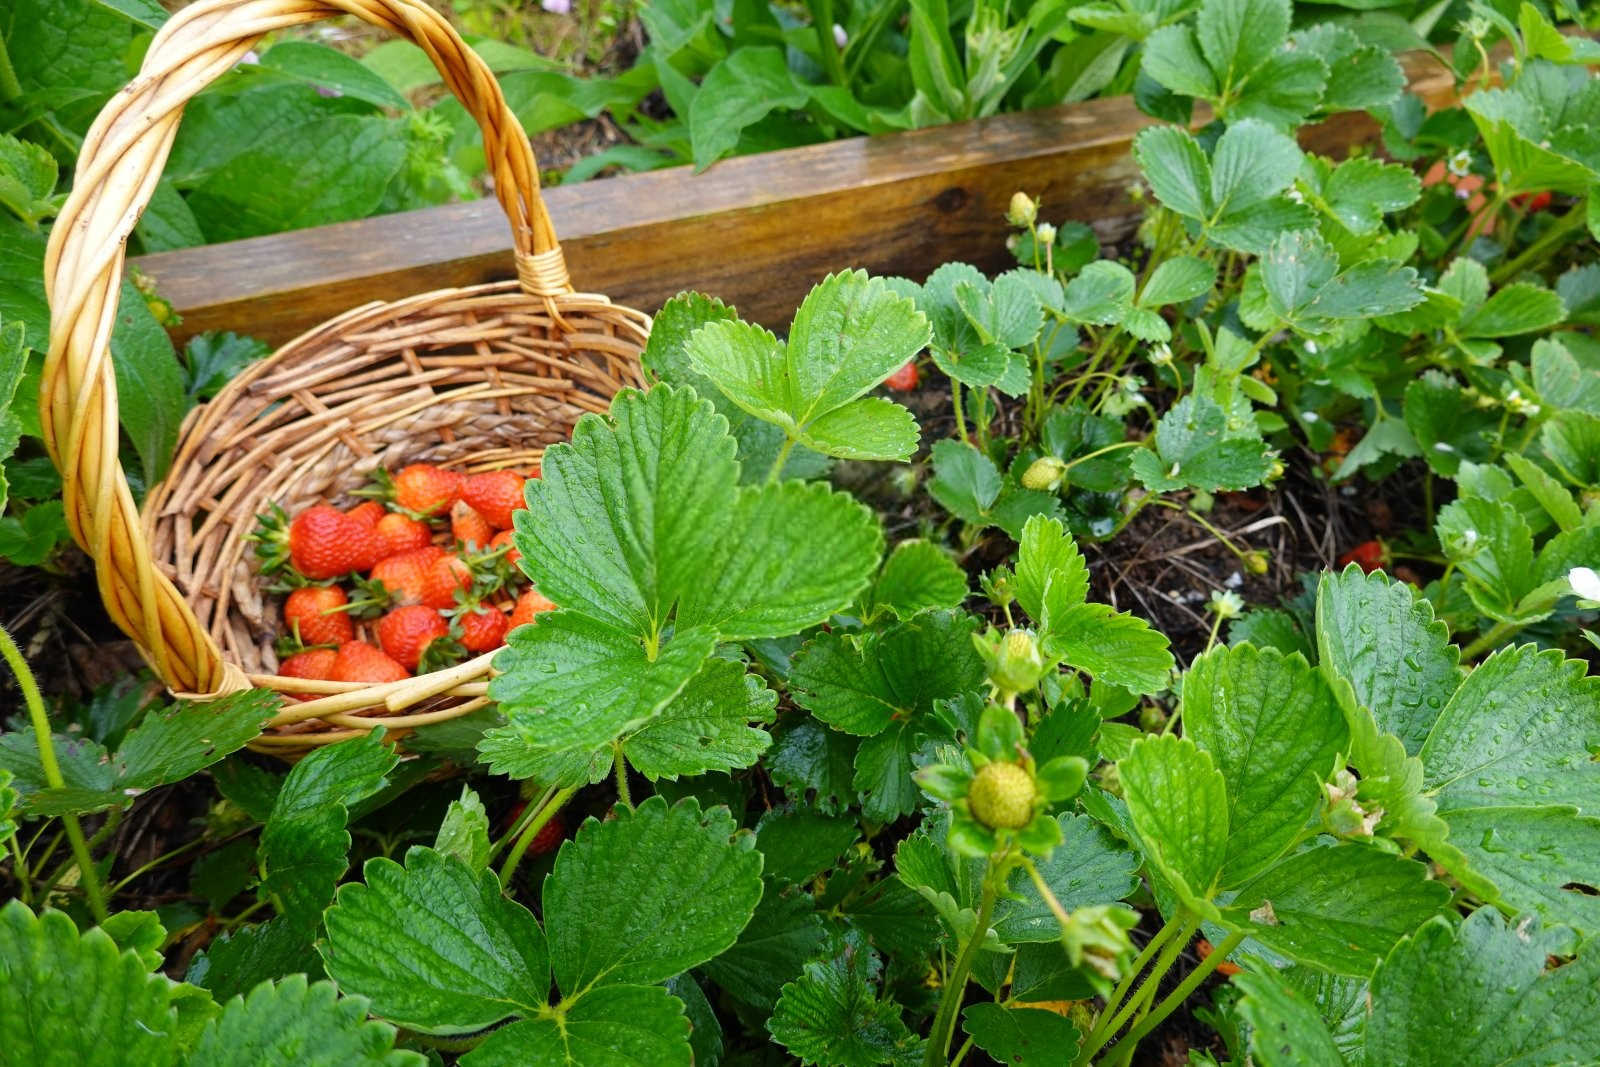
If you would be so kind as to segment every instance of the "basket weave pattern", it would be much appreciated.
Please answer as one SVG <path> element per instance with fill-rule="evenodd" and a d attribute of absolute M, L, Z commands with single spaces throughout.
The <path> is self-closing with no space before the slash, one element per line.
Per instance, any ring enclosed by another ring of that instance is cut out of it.
<path fill-rule="evenodd" d="M 67 519 L 76 540 L 93 557 L 106 609 L 174 693 L 212 697 L 252 686 L 324 696 L 284 707 L 255 747 L 286 753 L 386 725 L 393 736 L 482 707 L 492 653 L 420 678 L 380 685 L 281 678 L 272 646 L 280 628 L 277 601 L 262 591 L 249 540 L 257 515 L 276 502 L 291 513 L 317 502 L 345 503 L 371 470 L 427 461 L 469 471 L 530 466 L 586 412 L 604 412 L 617 388 L 641 384 L 637 360 L 650 328 L 648 316 L 593 294 L 574 293 L 538 188 L 532 149 L 488 69 L 439 15 L 414 0 L 201 0 L 173 17 L 154 38 L 139 76 L 106 106 L 85 140 L 73 191 L 52 234 L 45 269 L 53 326 L 41 390 L 41 421 L 48 449 L 62 473 Z M 310 331 L 244 373 L 185 421 L 171 475 L 149 493 L 140 515 L 118 459 L 116 387 L 108 350 L 129 233 L 154 190 L 186 100 L 237 63 L 262 34 L 339 13 L 352 14 L 417 42 L 437 64 L 448 86 L 480 123 L 495 190 L 513 228 L 517 280 L 358 307 Z"/>

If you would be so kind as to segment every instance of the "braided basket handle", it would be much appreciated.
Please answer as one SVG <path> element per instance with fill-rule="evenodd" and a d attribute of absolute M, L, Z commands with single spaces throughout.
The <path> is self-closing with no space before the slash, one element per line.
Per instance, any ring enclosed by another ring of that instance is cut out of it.
<path fill-rule="evenodd" d="M 536 163 L 526 134 L 508 106 L 491 71 L 439 14 L 417 0 L 200 0 L 173 16 L 154 37 L 137 77 L 107 103 L 84 139 L 72 191 L 54 226 L 45 261 L 45 283 L 52 314 L 49 349 L 41 382 L 40 419 L 46 447 L 62 476 L 66 520 L 75 539 L 95 561 L 100 592 L 112 620 L 136 641 L 166 685 L 179 694 L 217 694 L 250 687 L 241 670 L 228 662 L 173 584 L 156 567 L 118 456 L 117 392 L 109 348 L 124 267 L 126 241 L 155 190 L 187 101 L 238 64 L 265 33 L 346 13 L 410 39 L 428 53 L 449 88 L 480 125 L 497 196 L 511 223 L 518 276 L 525 291 L 549 299 L 571 291 L 557 238 L 539 193 Z"/>

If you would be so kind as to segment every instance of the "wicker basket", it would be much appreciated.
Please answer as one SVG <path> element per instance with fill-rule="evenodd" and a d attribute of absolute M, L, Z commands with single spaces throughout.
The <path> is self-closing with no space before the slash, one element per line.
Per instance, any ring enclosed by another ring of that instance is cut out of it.
<path fill-rule="evenodd" d="M 254 747 L 287 755 L 385 726 L 392 737 L 484 707 L 492 653 L 422 677 L 386 684 L 319 682 L 276 676 L 277 604 L 263 596 L 248 540 L 256 515 L 275 501 L 291 511 L 321 500 L 343 503 L 371 469 L 427 460 L 470 471 L 534 464 L 547 444 L 566 439 L 582 413 L 605 411 L 616 389 L 641 383 L 637 360 L 650 328 L 649 316 L 596 295 L 574 293 L 539 190 L 531 146 L 489 70 L 440 15 L 414 0 L 201 0 L 174 16 L 153 39 L 139 76 L 105 107 L 84 141 L 73 191 L 54 229 L 44 269 L 53 322 L 40 399 L 43 436 L 62 477 L 67 520 L 77 541 L 93 557 L 105 607 L 173 693 L 204 699 L 255 686 L 325 696 L 284 706 Z M 359 307 L 294 340 L 235 380 L 185 422 L 172 472 L 137 511 L 118 457 L 116 386 L 108 350 L 129 233 L 153 193 L 186 101 L 241 60 L 262 34 L 343 12 L 412 39 L 433 59 L 450 89 L 480 124 L 497 195 L 512 225 L 517 280 Z"/>

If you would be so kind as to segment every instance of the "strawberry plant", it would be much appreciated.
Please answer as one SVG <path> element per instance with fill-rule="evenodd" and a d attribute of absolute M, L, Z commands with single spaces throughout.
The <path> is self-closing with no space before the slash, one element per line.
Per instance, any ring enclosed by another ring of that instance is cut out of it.
<path fill-rule="evenodd" d="M 288 767 L 256 753 L 281 698 L 252 690 L 207 703 L 157 700 L 135 679 L 49 706 L 29 665 L 39 646 L 0 639 L 21 703 L 0 722 L 0 1055 L 19 1062 L 505 1064 L 1126 1065 L 1187 1048 L 1189 1063 L 1555 1065 L 1593 1059 L 1600 930 L 1600 681 L 1592 672 L 1600 528 L 1593 245 L 1594 46 L 1560 34 L 1541 10 L 1472 8 L 1451 61 L 1467 92 L 1431 114 L 1398 89 L 1377 16 L 1319 25 L 1270 0 L 1209 0 L 1191 9 L 1132 4 L 1021 10 L 811 6 L 725 27 L 692 3 L 651 8 L 650 67 L 674 111 L 712 117 L 717 155 L 788 120 L 749 94 L 806 85 L 808 115 L 853 112 L 852 91 L 890 76 L 882 50 L 903 45 L 902 84 L 913 119 L 983 112 L 1106 78 L 1160 117 L 1134 143 L 1145 221 L 1118 254 L 1022 193 L 1006 212 L 1018 266 L 993 277 L 961 263 L 933 265 L 921 282 L 844 270 L 821 281 L 780 335 L 692 292 L 662 307 L 643 358 L 650 388 L 623 391 L 528 470 L 463 476 L 420 464 L 377 477 L 370 499 L 268 518 L 259 547 L 276 572 L 260 641 L 284 637 L 279 670 L 312 691 L 328 680 L 394 683 L 466 654 L 495 656 L 484 707 L 442 723 L 406 718 L 346 741 L 330 730 Z M 1395 505 L 1387 528 L 1327 530 L 1322 560 L 1278 606 L 1245 607 L 1269 561 L 1220 518 L 1285 484 Z M 1241 575 L 1196 602 L 1199 638 L 1147 622 L 1148 600 L 1106 551 L 1165 511 L 1216 537 Z M 4 546 L 49 534 L 49 493 L 31 450 L 32 306 L 0 305 L 1 436 Z M 1303 122 L 1355 106 L 1377 114 L 1384 147 L 1335 161 L 1300 147 Z M 177 415 L 253 354 L 239 339 L 208 338 L 188 351 Z M 21 231 L 48 223 L 56 192 L 31 152 L 0 190 Z M 257 104 L 321 60 L 293 47 L 231 88 Z M 341 65 L 342 103 L 309 121 L 376 118 L 378 87 Z M 158 423 L 133 418 L 128 454 L 164 460 Z M 196 110 L 214 137 L 234 100 L 202 99 Z M 29 121 L 71 133 L 71 98 Z M 1189 130 L 1194 99 L 1217 120 Z"/>

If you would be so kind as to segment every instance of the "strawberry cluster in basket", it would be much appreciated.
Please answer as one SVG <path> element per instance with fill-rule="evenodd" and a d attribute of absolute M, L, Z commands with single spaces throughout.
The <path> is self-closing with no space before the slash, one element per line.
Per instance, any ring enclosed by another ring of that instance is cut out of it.
<path fill-rule="evenodd" d="M 347 510 L 319 503 L 290 516 L 277 506 L 257 519 L 256 550 L 271 591 L 285 593 L 278 674 L 287 677 L 369 683 L 393 682 L 428 672 L 504 646 L 509 630 L 556 606 L 534 588 L 516 565 L 520 557 L 512 541 L 513 512 L 524 506 L 524 483 L 539 473 L 502 470 L 467 475 L 428 464 L 412 464 L 392 475 L 381 469 L 374 472 L 372 486 L 355 494 L 371 498 Z"/>

